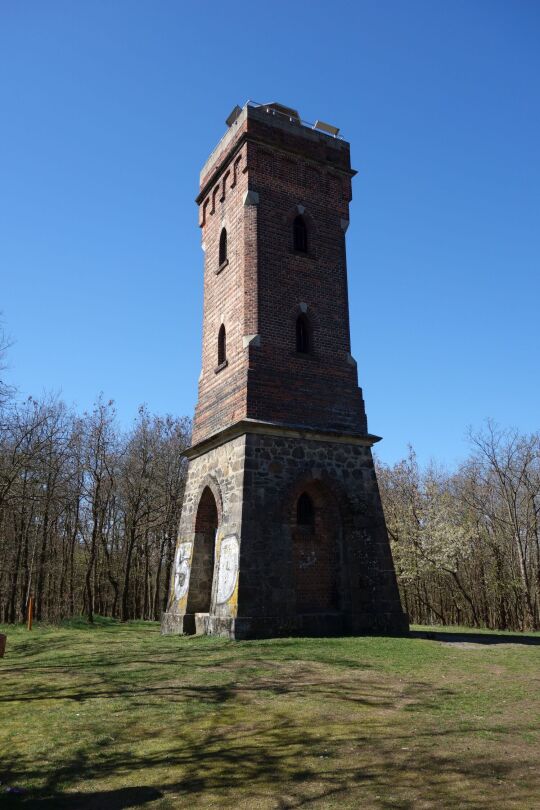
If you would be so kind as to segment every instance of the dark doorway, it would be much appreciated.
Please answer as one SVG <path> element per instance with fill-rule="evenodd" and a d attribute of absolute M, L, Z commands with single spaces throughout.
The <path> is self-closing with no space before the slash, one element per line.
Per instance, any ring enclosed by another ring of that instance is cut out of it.
<path fill-rule="evenodd" d="M 293 559 L 296 600 L 296 612 L 300 614 L 335 611 L 340 609 L 340 547 L 341 527 L 339 511 L 333 497 L 320 482 L 313 482 L 305 487 L 298 495 L 293 506 L 291 518 L 291 531 L 293 543 Z"/>
<path fill-rule="evenodd" d="M 208 613 L 210 609 L 212 590 L 216 531 L 218 526 L 218 512 L 216 502 L 212 492 L 207 486 L 202 493 L 198 508 L 195 525 L 194 547 L 191 568 L 187 607 L 187 614 L 202 613 Z"/>

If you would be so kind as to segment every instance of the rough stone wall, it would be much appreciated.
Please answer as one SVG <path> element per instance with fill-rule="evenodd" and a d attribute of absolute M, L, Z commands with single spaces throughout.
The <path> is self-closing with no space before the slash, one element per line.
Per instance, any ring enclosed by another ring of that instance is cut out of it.
<path fill-rule="evenodd" d="M 272 436 L 250 435 L 247 439 L 244 484 L 244 499 L 239 588 L 238 617 L 236 621 L 236 637 L 301 632 L 324 634 L 328 632 L 403 632 L 406 628 L 406 618 L 402 612 L 370 448 L 366 446 Z M 337 537 L 340 566 L 338 586 L 340 616 L 317 614 L 299 616 L 296 601 L 293 533 L 291 529 L 291 510 L 299 495 L 316 485 L 322 496 L 334 502 L 340 521 Z"/>
<path fill-rule="evenodd" d="M 338 610 L 342 608 L 340 583 L 342 534 L 339 512 L 330 493 L 327 493 L 314 481 L 306 486 L 305 493 L 310 499 L 314 510 L 313 524 L 298 524 L 297 509 L 293 508 L 290 515 L 290 525 L 292 549 L 293 585 L 295 593 L 297 613 L 317 613 Z"/>
<path fill-rule="evenodd" d="M 195 518 L 205 486 L 213 486 L 219 513 L 211 607 L 203 631 L 241 638 L 299 634 L 323 635 L 370 632 L 404 632 L 407 618 L 402 613 L 370 448 L 357 444 L 250 434 L 233 440 L 191 461 L 179 536 L 179 547 L 194 540 Z M 319 518 L 307 549 L 298 550 L 298 528 L 294 526 L 294 508 L 299 495 L 306 490 L 313 497 Z M 238 576 L 233 590 L 225 601 L 218 601 L 221 550 L 224 541 L 239 548 Z M 174 578 L 180 562 L 177 558 L 171 589 L 172 598 L 164 622 L 164 631 L 195 632 L 194 619 L 185 625 L 183 618 L 187 612 L 187 593 L 176 599 Z M 299 565 L 312 564 L 317 575 L 311 581 Z"/>
<path fill-rule="evenodd" d="M 242 500 L 246 436 L 241 436 L 189 462 L 185 494 L 177 541 L 177 548 L 172 573 L 168 608 L 163 618 L 162 627 L 164 632 L 182 633 L 195 631 L 195 622 L 192 616 L 186 624 L 184 620 L 192 601 L 190 597 L 191 575 L 195 544 L 199 538 L 197 531 L 201 513 L 200 506 L 204 510 L 203 494 L 208 487 L 216 503 L 218 518 L 218 529 L 215 537 L 213 574 L 210 609 L 214 624 L 211 632 L 218 632 L 221 620 L 229 627 L 228 621 L 236 615 L 238 592 L 238 559 L 242 522 Z M 222 566 L 226 563 L 230 566 L 228 571 Z"/>

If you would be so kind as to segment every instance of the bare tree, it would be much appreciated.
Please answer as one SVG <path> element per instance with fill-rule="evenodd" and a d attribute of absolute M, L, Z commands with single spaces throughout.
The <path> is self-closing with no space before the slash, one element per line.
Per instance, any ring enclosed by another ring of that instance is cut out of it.
<path fill-rule="evenodd" d="M 514 431 L 502 430 L 489 421 L 484 430 L 470 434 L 472 453 L 456 472 L 451 474 L 432 467 L 421 471 L 412 450 L 407 458 L 393 466 L 379 465 L 378 475 L 398 577 L 405 605 L 413 620 L 419 622 L 457 623 L 506 629 L 535 629 L 539 628 L 540 570 L 539 516 L 540 512 L 540 438 L 538 434 L 527 436 Z"/>
<path fill-rule="evenodd" d="M 29 593 L 35 593 L 37 617 L 51 621 L 85 612 L 92 622 L 95 613 L 157 619 L 165 604 L 172 557 L 183 495 L 186 463 L 181 454 L 189 442 L 190 420 L 152 416 L 142 408 L 133 429 L 126 435 L 117 427 L 113 404 L 99 399 L 91 413 L 78 416 L 53 397 L 46 397 L 39 401 L 11 402 L 4 408 L 0 434 L 0 621 L 23 621 Z"/>
<path fill-rule="evenodd" d="M 8 384 L 5 379 L 4 373 L 7 368 L 7 352 L 10 346 L 12 345 L 6 333 L 2 323 L 0 321 L 0 416 L 7 403 L 12 397 L 14 393 L 14 387 Z"/>

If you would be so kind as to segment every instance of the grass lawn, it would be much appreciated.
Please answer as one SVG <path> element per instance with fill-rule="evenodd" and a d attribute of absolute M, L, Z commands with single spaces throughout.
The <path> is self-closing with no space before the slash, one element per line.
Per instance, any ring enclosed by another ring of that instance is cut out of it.
<path fill-rule="evenodd" d="M 540 808 L 540 645 L 451 643 L 419 638 L 286 639 L 237 643 L 208 637 L 160 637 L 157 624 L 137 622 L 124 625 L 101 619 L 94 628 L 78 622 L 62 628 L 0 628 L 8 635 L 6 655 L 0 662 L 0 808 L 111 809 L 127 808 L 387 808 L 535 808 Z M 7 787 L 24 789 L 19 795 L 6 792 Z"/>

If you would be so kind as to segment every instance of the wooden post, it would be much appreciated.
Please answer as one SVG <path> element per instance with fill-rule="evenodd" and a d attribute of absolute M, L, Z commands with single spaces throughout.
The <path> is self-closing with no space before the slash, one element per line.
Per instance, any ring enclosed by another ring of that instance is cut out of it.
<path fill-rule="evenodd" d="M 30 594 L 28 602 L 27 615 L 27 628 L 28 630 L 32 630 L 33 613 L 33 596 L 31 595 Z"/>

